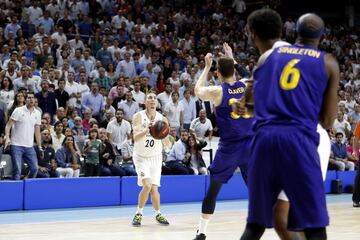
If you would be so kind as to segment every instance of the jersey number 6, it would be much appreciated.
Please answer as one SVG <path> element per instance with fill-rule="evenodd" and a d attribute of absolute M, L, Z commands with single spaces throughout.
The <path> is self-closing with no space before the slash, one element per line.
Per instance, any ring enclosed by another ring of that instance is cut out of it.
<path fill-rule="evenodd" d="M 284 90 L 291 90 L 297 87 L 300 77 L 300 73 L 299 69 L 294 67 L 299 61 L 300 63 L 300 59 L 294 59 L 290 61 L 289 61 L 284 68 L 281 74 L 280 81 L 280 87 Z"/>

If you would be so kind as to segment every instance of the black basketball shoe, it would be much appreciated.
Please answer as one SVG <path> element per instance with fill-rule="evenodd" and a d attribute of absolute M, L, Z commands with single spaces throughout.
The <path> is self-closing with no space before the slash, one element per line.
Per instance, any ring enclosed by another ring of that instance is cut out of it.
<path fill-rule="evenodd" d="M 137 227 L 141 226 L 142 216 L 142 214 L 138 213 L 136 214 L 135 215 L 132 221 L 132 225 L 136 227 Z"/>
<path fill-rule="evenodd" d="M 167 219 L 160 213 L 158 214 L 157 214 L 155 218 L 158 223 L 165 226 L 169 225 L 169 223 Z"/>

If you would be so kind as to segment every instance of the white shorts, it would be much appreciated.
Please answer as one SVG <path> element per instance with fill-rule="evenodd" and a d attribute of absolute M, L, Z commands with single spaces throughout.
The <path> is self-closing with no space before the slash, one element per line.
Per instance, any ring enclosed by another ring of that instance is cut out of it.
<path fill-rule="evenodd" d="M 160 187 L 160 183 L 162 167 L 162 155 L 146 158 L 138 156 L 134 154 L 133 156 L 133 160 L 138 177 L 138 185 L 142 187 L 142 180 L 145 179 L 151 179 L 152 184 Z"/>
<path fill-rule="evenodd" d="M 317 132 L 319 133 L 320 139 L 318 147 L 318 152 L 320 160 L 320 164 L 323 178 L 324 182 L 326 177 L 328 164 L 330 156 L 331 150 L 331 142 L 327 132 L 326 131 L 319 123 L 317 127 Z M 278 197 L 278 199 L 285 201 L 289 201 L 284 191 L 281 191 Z"/>

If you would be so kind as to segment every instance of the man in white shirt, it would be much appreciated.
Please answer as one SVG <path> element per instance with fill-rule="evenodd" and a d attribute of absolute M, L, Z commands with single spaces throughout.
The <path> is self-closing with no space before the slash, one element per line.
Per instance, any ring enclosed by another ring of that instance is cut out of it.
<path fill-rule="evenodd" d="M 65 44 L 67 42 L 67 38 L 63 31 L 63 27 L 62 26 L 58 26 L 57 29 L 58 30 L 51 35 L 51 39 L 56 39 L 58 44 L 61 46 Z"/>
<path fill-rule="evenodd" d="M 344 103 L 348 113 L 352 112 L 353 110 L 354 112 L 356 102 L 357 101 L 353 100 L 352 95 L 350 92 L 346 92 L 345 95 L 345 100 L 338 102 L 340 103 Z"/>
<path fill-rule="evenodd" d="M 13 168 L 13 180 L 20 180 L 21 168 L 23 158 L 30 168 L 29 178 L 36 178 L 38 169 L 37 162 L 37 156 L 33 146 L 34 144 L 34 133 L 36 140 L 37 144 L 39 147 L 40 151 L 43 151 L 41 145 L 41 137 L 40 132 L 41 116 L 40 112 L 35 108 L 35 96 L 33 92 L 28 92 L 26 98 L 26 105 L 21 107 L 16 108 L 12 114 L 6 126 L 5 131 L 5 148 L 10 145 L 11 149 L 11 152 Z M 11 133 L 11 140 L 10 137 L 10 130 L 12 130 Z"/>
<path fill-rule="evenodd" d="M 130 123 L 122 118 L 124 118 L 124 111 L 121 109 L 117 109 L 115 115 L 115 119 L 111 120 L 108 125 L 106 130 L 108 138 L 111 144 L 120 152 L 123 144 L 127 139 L 130 139 L 131 127 Z"/>
<path fill-rule="evenodd" d="M 206 137 L 208 137 L 210 142 L 212 137 L 213 127 L 210 120 L 206 117 L 206 111 L 203 109 L 199 111 L 199 117 L 194 119 L 191 123 L 190 128 L 190 132 L 195 134 L 199 139 L 203 139 Z"/>
<path fill-rule="evenodd" d="M 179 101 L 179 93 L 177 92 L 172 92 L 171 97 L 172 97 L 172 101 L 166 104 L 166 105 L 164 109 L 164 115 L 168 118 L 170 125 L 170 126 L 176 128 L 177 135 L 179 138 L 180 134 L 180 129 L 182 129 L 184 124 L 184 109 L 182 105 Z"/>
<path fill-rule="evenodd" d="M 79 84 L 74 81 L 75 77 L 75 76 L 74 72 L 68 72 L 68 75 L 66 83 L 65 90 L 69 95 L 70 99 L 69 100 L 69 105 L 74 106 L 76 106 L 77 102 L 77 100 L 81 100 L 81 93 L 79 88 Z"/>
<path fill-rule="evenodd" d="M 43 15 L 43 11 L 42 10 L 38 5 L 38 3 L 41 1 L 32 1 L 32 5 L 27 9 L 27 13 L 28 13 L 31 23 L 35 24 L 38 19 Z"/>
<path fill-rule="evenodd" d="M 157 98 L 160 103 L 162 111 L 163 113 L 165 108 L 165 107 L 167 103 L 171 102 L 171 96 L 172 88 L 172 84 L 168 83 L 167 83 L 165 87 L 165 91 L 159 94 L 158 94 Z"/>
<path fill-rule="evenodd" d="M 135 81 L 134 86 L 134 90 L 132 92 L 133 97 L 135 101 L 139 106 L 140 109 L 144 109 L 145 95 L 140 89 L 141 89 L 141 85 L 140 81 Z"/>

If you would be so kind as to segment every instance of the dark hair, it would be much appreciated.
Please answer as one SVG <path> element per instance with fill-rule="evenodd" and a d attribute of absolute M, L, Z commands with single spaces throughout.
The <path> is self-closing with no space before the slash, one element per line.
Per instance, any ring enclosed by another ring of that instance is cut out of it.
<path fill-rule="evenodd" d="M 282 20 L 280 16 L 276 11 L 269 9 L 259 9 L 261 10 L 256 10 L 250 14 L 250 15 L 247 20 L 249 27 L 251 32 L 255 34 L 262 40 L 267 40 L 279 38 L 281 37 L 282 29 L 283 23 L 282 25 Z"/>
<path fill-rule="evenodd" d="M 54 128 L 54 129 L 60 124 L 62 124 L 62 121 L 57 121 L 56 123 L 55 121 Z M 63 127 L 64 127 L 64 126 L 63 125 Z"/>
<path fill-rule="evenodd" d="M 4 86 L 3 81 L 6 79 L 8 79 L 9 83 L 9 90 L 12 90 L 13 89 L 13 85 L 12 81 L 9 77 L 5 76 L 1 82 L 1 89 L 4 89 Z"/>
<path fill-rule="evenodd" d="M 121 111 L 124 115 L 124 110 L 122 108 L 118 108 L 118 110 L 117 108 L 115 113 L 119 111 Z"/>
<path fill-rule="evenodd" d="M 176 94 L 179 98 L 179 93 L 175 91 L 174 90 L 171 94 L 171 96 L 174 96 Z"/>
<path fill-rule="evenodd" d="M 217 68 L 219 72 L 224 78 L 228 78 L 233 76 L 234 74 L 234 60 L 230 58 L 220 58 L 218 62 Z"/>
<path fill-rule="evenodd" d="M 341 132 L 338 132 L 335 134 L 335 138 L 336 137 L 340 135 L 343 137 L 345 135 Z"/>

